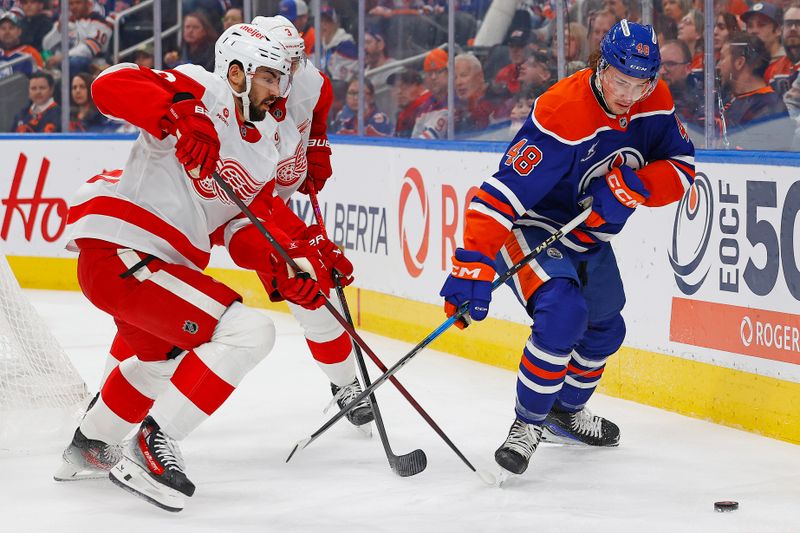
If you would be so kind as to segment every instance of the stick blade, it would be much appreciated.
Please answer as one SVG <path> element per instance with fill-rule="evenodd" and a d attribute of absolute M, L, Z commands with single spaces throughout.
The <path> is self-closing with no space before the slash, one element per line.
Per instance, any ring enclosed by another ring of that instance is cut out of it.
<path fill-rule="evenodd" d="M 306 438 L 297 442 L 292 449 L 285 462 L 287 463 L 290 461 L 297 451 L 304 449 L 310 442 L 312 438 Z"/>
<path fill-rule="evenodd" d="M 390 465 L 393 471 L 398 475 L 402 477 L 410 477 L 424 471 L 427 466 L 427 457 L 423 450 L 417 449 L 407 454 L 393 457 Z"/>

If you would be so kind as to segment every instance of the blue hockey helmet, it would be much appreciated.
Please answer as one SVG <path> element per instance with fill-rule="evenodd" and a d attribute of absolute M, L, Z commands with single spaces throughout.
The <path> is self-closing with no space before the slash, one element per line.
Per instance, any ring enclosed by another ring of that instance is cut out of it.
<path fill-rule="evenodd" d="M 655 79 L 658 75 L 661 59 L 656 34 L 652 26 L 631 22 L 626 19 L 622 20 L 613 26 L 603 38 L 600 45 L 601 57 L 601 68 L 607 66 L 602 63 L 612 66 L 623 74 L 640 79 Z"/>

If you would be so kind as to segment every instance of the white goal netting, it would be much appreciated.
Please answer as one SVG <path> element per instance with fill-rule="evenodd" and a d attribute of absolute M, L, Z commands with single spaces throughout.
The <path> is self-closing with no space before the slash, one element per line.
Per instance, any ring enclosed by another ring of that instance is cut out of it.
<path fill-rule="evenodd" d="M 55 338 L 24 294 L 12 272 L 4 254 L 0 250 L 0 450 L 29 450 L 55 444 L 54 439 L 61 439 L 70 426 L 74 429 L 75 416 L 85 404 L 88 396 L 86 385 Z"/>

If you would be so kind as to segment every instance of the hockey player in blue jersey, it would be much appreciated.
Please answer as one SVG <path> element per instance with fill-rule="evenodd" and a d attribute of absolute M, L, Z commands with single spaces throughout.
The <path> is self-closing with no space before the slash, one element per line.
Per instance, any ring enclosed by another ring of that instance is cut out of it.
<path fill-rule="evenodd" d="M 522 352 L 517 381 L 516 418 L 505 441 L 494 454 L 499 465 L 511 473 L 523 474 L 540 440 L 557 440 L 595 446 L 617 446 L 620 428 L 608 420 L 591 414 L 585 407 L 602 375 L 607 359 L 619 349 L 626 333 L 621 313 L 626 298 L 610 239 L 621 230 L 638 205 L 663 206 L 679 200 L 694 180 L 694 148 L 676 114 L 667 85 L 657 78 L 661 59 L 654 29 L 622 19 L 606 34 L 589 67 L 557 83 L 535 101 L 530 115 L 509 146 L 494 176 L 485 181 L 467 209 L 462 248 L 455 250 L 452 270 L 441 291 L 449 317 L 463 302 L 470 301 L 468 320 L 485 319 L 491 299 L 490 282 L 581 211 L 580 200 L 592 196 L 592 211 L 585 223 L 548 248 L 507 282 L 532 319 L 531 334 Z"/>

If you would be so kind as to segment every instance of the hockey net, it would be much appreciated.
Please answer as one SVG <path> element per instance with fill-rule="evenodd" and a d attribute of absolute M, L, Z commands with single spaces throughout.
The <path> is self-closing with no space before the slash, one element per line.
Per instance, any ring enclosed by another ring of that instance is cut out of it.
<path fill-rule="evenodd" d="M 12 271 L 4 254 L 0 250 L 0 450 L 24 451 L 55 445 L 57 440 L 63 440 L 65 432 L 74 429 L 75 418 L 86 402 L 88 394 L 86 385 L 55 338 L 24 294 Z"/>

